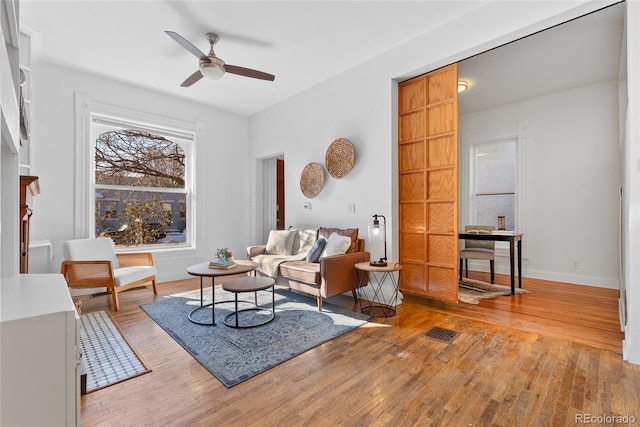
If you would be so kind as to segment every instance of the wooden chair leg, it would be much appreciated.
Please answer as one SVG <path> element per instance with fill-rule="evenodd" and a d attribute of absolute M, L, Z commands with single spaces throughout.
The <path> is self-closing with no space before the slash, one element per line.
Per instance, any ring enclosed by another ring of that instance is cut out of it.
<path fill-rule="evenodd" d="M 352 294 L 355 302 L 358 302 L 358 298 L 356 290 L 354 290 L 356 289 L 352 290 Z"/>
<path fill-rule="evenodd" d="M 317 296 L 317 300 L 318 310 L 320 313 L 322 310 L 322 298 L 321 296 Z"/>
<path fill-rule="evenodd" d="M 117 292 L 115 289 L 111 289 L 112 299 L 114 311 L 119 311 L 119 304 Z"/>
<path fill-rule="evenodd" d="M 158 293 L 157 285 L 155 277 L 152 280 L 152 285 L 154 293 L 155 294 L 157 295 Z"/>

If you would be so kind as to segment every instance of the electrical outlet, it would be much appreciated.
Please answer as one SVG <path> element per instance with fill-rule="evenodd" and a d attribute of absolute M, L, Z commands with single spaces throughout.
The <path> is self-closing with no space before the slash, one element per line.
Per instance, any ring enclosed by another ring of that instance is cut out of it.
<path fill-rule="evenodd" d="M 311 203 L 307 203 L 309 202 L 303 204 L 303 209 L 306 210 L 311 210 Z"/>
<path fill-rule="evenodd" d="M 350 213 L 354 214 L 355 212 L 355 204 L 353 203 L 348 203 L 347 206 L 347 212 Z"/>
<path fill-rule="evenodd" d="M 572 268 L 575 269 L 581 269 L 581 264 L 579 260 L 574 260 L 572 264 Z"/>

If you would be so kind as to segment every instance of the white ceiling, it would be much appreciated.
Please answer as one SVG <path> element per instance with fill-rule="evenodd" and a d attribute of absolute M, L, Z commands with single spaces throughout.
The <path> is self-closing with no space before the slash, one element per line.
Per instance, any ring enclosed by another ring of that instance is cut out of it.
<path fill-rule="evenodd" d="M 618 79 L 624 22 L 624 4 L 618 4 L 484 53 L 460 62 L 458 69 L 459 79 L 467 80 L 470 84 L 470 88 L 459 96 L 459 113 L 464 114 L 470 112 L 512 103 L 521 100 L 604 81 Z"/>
<path fill-rule="evenodd" d="M 470 12 L 484 3 L 479 1 L 124 1 L 93 1 L 21 0 L 20 5 L 21 20 L 26 31 L 32 35 L 33 62 L 44 61 L 77 69 L 203 103 L 248 116 L 263 110 L 459 16 Z M 592 79 L 616 78 L 621 37 L 621 13 L 614 17 L 607 16 L 604 25 L 595 22 L 601 12 L 588 17 L 592 20 L 587 25 L 575 25 L 575 34 L 548 37 L 545 33 L 520 41 L 526 48 L 513 44 L 460 63 L 460 77 L 470 79 L 472 86 L 460 103 L 461 108 L 486 108 L 487 101 L 504 103 L 506 99 L 495 99 L 496 88 L 515 81 L 527 83 L 515 89 L 500 91 L 512 97 L 525 96 L 524 90 L 550 90 L 567 87 L 568 83 L 560 71 L 565 70 L 579 82 L 598 81 Z M 228 74 L 218 81 L 201 80 L 189 88 L 179 87 L 183 80 L 198 69 L 198 60 L 165 34 L 165 30 L 174 30 L 207 54 L 209 48 L 204 33 L 215 32 L 220 36 L 215 53 L 227 63 L 255 69 L 277 75 L 274 83 Z M 545 89 L 536 89 L 537 83 L 544 83 Z"/>

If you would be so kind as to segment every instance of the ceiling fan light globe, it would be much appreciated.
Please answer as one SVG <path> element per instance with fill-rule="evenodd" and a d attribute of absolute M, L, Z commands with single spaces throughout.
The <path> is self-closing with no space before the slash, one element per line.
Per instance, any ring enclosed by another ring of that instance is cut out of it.
<path fill-rule="evenodd" d="M 200 71 L 204 77 L 213 80 L 217 80 L 222 78 L 225 73 L 224 65 L 224 61 L 214 58 L 210 61 L 201 61 L 200 66 Z"/>

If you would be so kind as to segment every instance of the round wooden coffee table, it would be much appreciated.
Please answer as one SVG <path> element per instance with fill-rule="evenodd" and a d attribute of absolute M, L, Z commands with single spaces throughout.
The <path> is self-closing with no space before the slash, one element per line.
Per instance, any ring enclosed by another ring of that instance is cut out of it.
<path fill-rule="evenodd" d="M 223 321 L 227 326 L 235 328 L 249 328 L 263 325 L 272 321 L 275 317 L 275 291 L 274 287 L 275 281 L 272 277 L 264 277 L 249 276 L 240 278 L 228 280 L 222 284 L 222 288 L 226 291 L 234 293 L 235 297 L 235 311 L 224 317 Z M 271 313 L 267 316 L 266 320 L 254 323 L 241 325 L 239 321 L 240 313 L 250 311 L 265 311 L 266 309 L 258 306 L 257 301 L 257 291 L 265 290 L 271 288 L 272 294 L 272 302 Z M 254 292 L 255 303 L 253 307 L 238 310 L 238 294 L 244 292 Z M 230 323 L 231 319 L 235 319 L 234 323 Z"/>
<path fill-rule="evenodd" d="M 194 323 L 204 325 L 216 325 L 215 320 L 215 278 L 221 276 L 225 276 L 246 273 L 253 271 L 257 266 L 255 262 L 243 260 L 237 260 L 235 267 L 228 269 L 209 268 L 209 263 L 204 263 L 193 265 L 187 268 L 187 274 L 200 277 L 200 305 L 192 310 L 188 316 L 189 320 Z M 211 322 L 203 322 L 193 319 L 192 316 L 197 310 L 211 306 L 212 312 Z M 212 285 L 211 284 L 212 299 L 211 303 L 204 304 L 203 291 L 203 277 L 211 277 Z"/>

